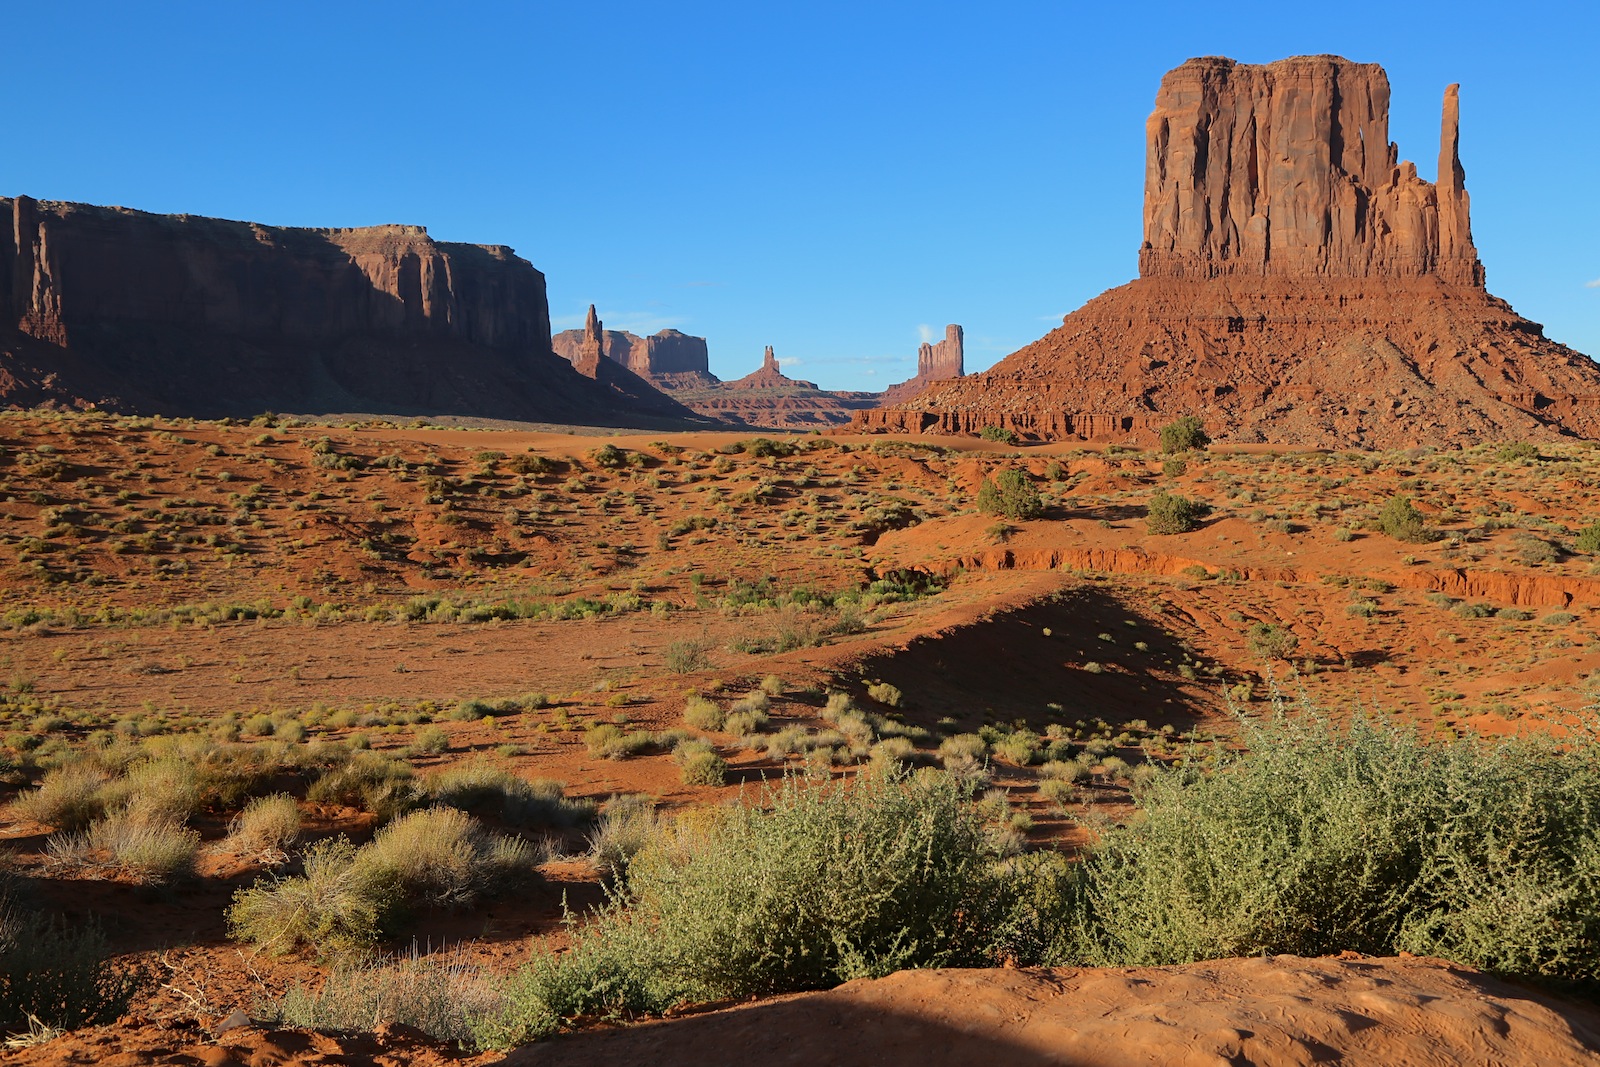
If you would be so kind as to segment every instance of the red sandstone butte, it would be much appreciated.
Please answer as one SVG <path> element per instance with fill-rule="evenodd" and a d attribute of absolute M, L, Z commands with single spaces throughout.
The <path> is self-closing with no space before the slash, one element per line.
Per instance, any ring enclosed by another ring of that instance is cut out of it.
<path fill-rule="evenodd" d="M 889 387 L 883 394 L 881 405 L 891 405 L 910 400 L 931 383 L 961 377 L 964 373 L 964 336 L 962 326 L 950 323 L 946 328 L 944 339 L 935 343 L 923 342 L 919 348 L 917 373 L 913 378 Z"/>
<path fill-rule="evenodd" d="M 16 197 L 0 205 L 0 403 L 208 417 L 251 415 L 266 411 L 466 416 L 533 421 L 667 427 L 705 423 L 625 370 L 585 378 L 552 352 L 544 275 L 506 246 L 435 242 L 421 226 L 390 225 L 345 229 L 291 228 Z"/>
<path fill-rule="evenodd" d="M 999 425 L 1036 439 L 1152 440 L 1157 428 L 1179 415 L 1198 415 L 1217 440 L 1333 447 L 1468 444 L 1487 439 L 1551 440 L 1563 436 L 1600 438 L 1600 368 L 1586 356 L 1544 337 L 1541 328 L 1489 293 L 1471 234 L 1469 203 L 1459 153 L 1459 87 L 1445 90 L 1437 182 L 1423 180 L 1388 139 L 1389 83 L 1381 66 L 1316 55 L 1251 66 L 1216 57 L 1191 60 L 1165 75 L 1146 128 L 1147 164 L 1138 280 L 1102 294 L 1065 318 L 1062 326 L 980 374 L 932 385 L 910 400 L 855 415 L 859 430 L 971 433 Z"/>

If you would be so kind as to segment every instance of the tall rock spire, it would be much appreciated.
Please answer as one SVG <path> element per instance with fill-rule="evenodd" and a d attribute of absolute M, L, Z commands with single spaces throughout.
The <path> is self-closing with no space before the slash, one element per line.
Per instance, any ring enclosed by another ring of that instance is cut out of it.
<path fill-rule="evenodd" d="M 602 323 L 598 318 L 595 306 L 591 304 L 588 310 L 583 339 L 573 363 L 574 368 L 581 374 L 592 379 L 597 378 L 602 361 L 605 357 L 605 336 Z"/>
<path fill-rule="evenodd" d="M 1470 230 L 1470 200 L 1464 184 L 1464 171 L 1459 156 L 1459 84 L 1450 84 L 1445 91 L 1442 110 L 1440 149 L 1436 184 L 1439 219 L 1439 257 L 1442 268 L 1462 269 L 1474 272 L 1477 285 L 1484 284 L 1483 269 L 1478 261 Z"/>

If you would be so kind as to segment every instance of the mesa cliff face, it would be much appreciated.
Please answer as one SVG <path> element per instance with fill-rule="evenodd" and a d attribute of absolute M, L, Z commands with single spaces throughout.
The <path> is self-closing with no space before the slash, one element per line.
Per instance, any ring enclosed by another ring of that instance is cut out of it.
<path fill-rule="evenodd" d="M 347 229 L 286 228 L 190 216 L 171 216 L 18 197 L 0 204 L 0 402 L 203 416 L 250 415 L 264 410 L 462 415 L 537 421 L 672 421 L 691 414 L 639 382 L 585 380 L 551 352 L 544 276 L 506 247 L 436 242 L 421 227 L 392 225 Z"/>
<path fill-rule="evenodd" d="M 709 371 L 707 339 L 686 334 L 674 329 L 665 329 L 647 337 L 641 337 L 630 332 L 609 330 L 604 332 L 604 355 L 660 389 L 671 390 L 716 384 L 720 380 Z M 584 330 L 566 330 L 552 336 L 552 347 L 556 353 L 573 362 L 577 361 L 585 335 Z"/>
<path fill-rule="evenodd" d="M 912 399 L 855 416 L 858 429 L 972 434 L 991 424 L 1040 438 L 1151 440 L 1159 427 L 1180 414 L 1199 415 L 1217 439 L 1336 447 L 1471 443 L 1487 438 L 1600 437 L 1600 370 L 1589 358 L 1544 338 L 1540 328 L 1488 293 L 1470 230 L 1469 203 L 1459 156 L 1458 87 L 1445 90 L 1437 183 L 1424 181 L 1388 140 L 1389 85 L 1381 67 L 1318 55 L 1253 66 L 1216 58 L 1193 59 L 1165 75 L 1148 126 L 1141 278 L 1102 295 L 1066 317 L 1061 327 L 983 373 L 931 386 Z"/>

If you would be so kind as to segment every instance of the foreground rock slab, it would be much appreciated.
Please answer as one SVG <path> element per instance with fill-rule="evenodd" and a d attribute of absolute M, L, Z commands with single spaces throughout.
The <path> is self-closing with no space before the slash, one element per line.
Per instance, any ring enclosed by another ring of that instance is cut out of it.
<path fill-rule="evenodd" d="M 878 981 L 857 981 L 833 990 L 632 1028 L 574 1034 L 512 1053 L 506 1063 L 606 1067 L 737 1063 L 756 1053 L 765 1064 L 918 1065 L 988 1064 L 1129 1067 L 1136 1065 L 1295 1065 L 1323 1063 L 1379 1067 L 1512 1064 L 1572 1065 L 1600 1063 L 1600 1012 L 1439 961 L 1422 959 L 1316 959 L 1282 956 L 1219 961 L 1165 968 L 1030 970 L 942 970 L 903 972 Z"/>

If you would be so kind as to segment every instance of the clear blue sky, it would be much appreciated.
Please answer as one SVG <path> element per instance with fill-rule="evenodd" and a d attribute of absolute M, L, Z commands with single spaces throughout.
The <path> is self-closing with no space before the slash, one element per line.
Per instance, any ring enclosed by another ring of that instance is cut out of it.
<path fill-rule="evenodd" d="M 528 3 L 108 3 L 7 1 L 0 10 L 8 110 L 0 192 L 302 226 L 423 223 L 437 239 L 510 244 L 547 274 L 556 329 L 577 325 L 592 300 L 609 326 L 647 333 L 668 325 L 709 337 L 713 370 L 727 378 L 754 369 L 769 343 L 790 371 L 832 388 L 877 388 L 910 375 L 921 329 L 965 324 L 969 370 L 984 367 L 1054 327 L 1062 314 L 1136 274 L 1145 123 L 1161 73 L 1194 55 L 1224 54 L 1249 63 L 1321 51 L 1386 65 L 1393 87 L 1392 138 L 1432 178 L 1444 85 L 1462 82 L 1462 155 L 1489 286 L 1558 339 L 1600 357 L 1600 3 L 1209 4 L 1009 3 Z"/>

